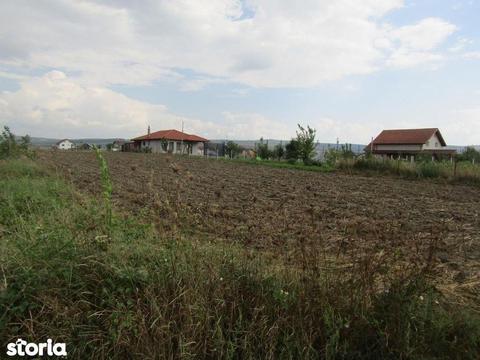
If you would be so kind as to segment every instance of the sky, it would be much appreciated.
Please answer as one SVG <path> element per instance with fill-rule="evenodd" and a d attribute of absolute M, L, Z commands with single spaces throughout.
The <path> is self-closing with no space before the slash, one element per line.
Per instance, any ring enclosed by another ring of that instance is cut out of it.
<path fill-rule="evenodd" d="M 45 0 L 27 1 L 0 1 L 0 125 L 8 125 L 15 134 L 59 138 L 106 137 L 129 138 L 145 134 L 149 124 L 153 130 L 177 128 L 211 139 L 252 140 L 262 138 L 287 140 L 295 136 L 297 124 L 308 125 L 316 129 L 318 141 L 366 144 L 383 129 L 400 128 L 438 127 L 449 145 L 480 145 L 480 0 L 298 0 L 209 0 L 141 1 L 119 0 L 87 1 Z"/>

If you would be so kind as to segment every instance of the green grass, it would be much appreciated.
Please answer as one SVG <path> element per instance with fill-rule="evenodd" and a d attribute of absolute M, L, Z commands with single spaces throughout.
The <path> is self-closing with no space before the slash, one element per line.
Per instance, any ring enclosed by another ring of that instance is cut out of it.
<path fill-rule="evenodd" d="M 105 204 L 76 193 L 68 184 L 46 172 L 32 161 L 0 162 L 0 338 L 4 344 L 19 337 L 39 342 L 49 338 L 66 342 L 70 359 L 101 358 L 224 358 L 228 359 L 285 358 L 369 359 L 388 358 L 452 358 L 475 359 L 480 357 L 480 320 L 475 313 L 448 303 L 434 289 L 421 269 L 402 272 L 401 276 L 383 278 L 383 291 L 372 291 L 372 285 L 385 270 L 366 272 L 370 258 L 356 268 L 331 271 L 319 266 L 319 258 L 313 255 L 300 271 L 286 268 L 264 256 L 230 244 L 212 243 L 181 235 L 158 234 L 149 223 L 113 213 L 111 223 L 105 223 Z"/>
<path fill-rule="evenodd" d="M 459 183 L 475 185 L 480 185 L 480 166 L 465 162 L 458 162 L 456 172 L 454 169 L 454 164 L 447 161 L 439 162 L 441 161 L 433 162 L 429 161 L 417 162 L 412 163 L 407 161 L 392 160 L 386 159 L 386 160 L 371 158 L 361 158 L 354 160 L 353 159 L 340 161 L 336 164 L 338 169 L 349 172 L 353 171 L 366 173 L 395 175 L 411 179 L 441 179 L 446 180 L 452 183 Z"/>

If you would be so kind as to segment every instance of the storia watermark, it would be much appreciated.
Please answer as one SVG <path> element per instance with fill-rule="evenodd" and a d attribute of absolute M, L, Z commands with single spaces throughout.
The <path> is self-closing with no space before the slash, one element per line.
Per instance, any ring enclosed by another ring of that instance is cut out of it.
<path fill-rule="evenodd" d="M 51 339 L 47 339 L 46 343 L 29 343 L 23 339 L 19 338 L 16 342 L 8 344 L 6 354 L 9 356 L 67 356 L 66 345 L 65 343 L 54 343 Z"/>

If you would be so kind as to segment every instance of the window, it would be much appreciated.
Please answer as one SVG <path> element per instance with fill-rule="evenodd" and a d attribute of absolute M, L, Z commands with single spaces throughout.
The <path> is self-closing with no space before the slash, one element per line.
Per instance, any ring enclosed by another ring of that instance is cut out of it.
<path fill-rule="evenodd" d="M 435 147 L 438 147 L 439 146 L 438 142 L 435 142 Z"/>
<path fill-rule="evenodd" d="M 168 150 L 168 142 L 165 140 L 161 140 L 161 147 L 163 152 L 167 152 Z"/>
<path fill-rule="evenodd" d="M 181 150 L 182 142 L 177 142 L 176 145 L 176 149 L 177 153 L 179 153 L 183 150 Z"/>

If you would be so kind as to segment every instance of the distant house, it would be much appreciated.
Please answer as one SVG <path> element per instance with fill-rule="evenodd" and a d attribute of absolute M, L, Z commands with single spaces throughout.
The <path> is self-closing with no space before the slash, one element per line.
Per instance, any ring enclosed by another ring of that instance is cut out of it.
<path fill-rule="evenodd" d="M 54 146 L 56 149 L 65 150 L 70 150 L 75 148 L 75 143 L 67 139 L 63 139 L 63 140 L 58 141 Z"/>
<path fill-rule="evenodd" d="M 87 143 L 81 143 L 83 144 L 79 144 L 76 148 L 80 150 L 91 150 L 92 146 Z"/>
<path fill-rule="evenodd" d="M 116 139 L 112 144 L 111 151 L 121 151 L 123 146 L 126 142 L 125 140 L 121 139 Z"/>
<path fill-rule="evenodd" d="M 204 155 L 205 148 L 205 144 L 208 140 L 200 136 L 189 134 L 176 130 L 164 130 L 150 133 L 150 131 L 145 135 L 131 139 L 134 144 L 133 148 L 136 151 L 150 151 L 154 153 L 170 153 L 181 154 Z"/>
<path fill-rule="evenodd" d="M 400 158 L 413 160 L 417 155 L 423 155 L 432 156 L 432 159 L 446 158 L 450 158 L 455 154 L 455 150 L 448 148 L 445 141 L 438 128 L 426 128 L 422 129 L 407 129 L 383 130 L 365 149 L 365 151 L 379 156 L 391 158 Z"/>

